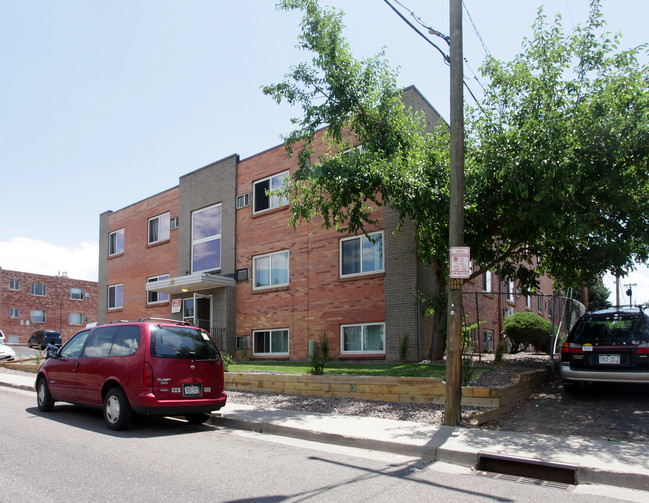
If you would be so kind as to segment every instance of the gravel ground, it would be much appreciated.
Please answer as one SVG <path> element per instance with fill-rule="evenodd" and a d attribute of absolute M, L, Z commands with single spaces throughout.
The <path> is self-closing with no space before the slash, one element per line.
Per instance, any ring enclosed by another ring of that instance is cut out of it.
<path fill-rule="evenodd" d="M 265 408 L 289 409 L 330 414 L 337 414 L 363 416 L 437 424 L 443 424 L 443 405 L 425 404 L 416 404 L 401 402 L 389 402 L 361 400 L 339 397 L 317 397 L 232 391 L 228 391 L 228 402 Z M 483 355 L 481 360 L 475 359 L 474 366 L 491 368 L 471 385 L 489 387 L 509 384 L 515 375 L 526 371 L 543 369 L 549 362 L 549 357 L 545 355 L 525 353 L 514 355 L 505 355 L 503 363 L 493 364 L 493 355 Z M 469 414 L 478 409 L 462 407 L 462 418 L 467 419 Z M 1 372 L 25 374 L 25 372 L 0 367 Z"/>

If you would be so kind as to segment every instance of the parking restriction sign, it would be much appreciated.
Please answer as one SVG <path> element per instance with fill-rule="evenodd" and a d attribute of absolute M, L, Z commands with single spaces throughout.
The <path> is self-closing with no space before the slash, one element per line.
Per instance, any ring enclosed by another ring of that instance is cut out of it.
<path fill-rule="evenodd" d="M 450 278 L 461 278 L 465 279 L 470 277 L 470 247 L 451 247 L 450 254 Z"/>

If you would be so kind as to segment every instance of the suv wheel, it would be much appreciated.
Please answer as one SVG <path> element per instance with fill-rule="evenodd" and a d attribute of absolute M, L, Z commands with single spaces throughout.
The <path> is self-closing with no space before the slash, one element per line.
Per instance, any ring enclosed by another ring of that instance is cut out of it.
<path fill-rule="evenodd" d="M 54 402 L 52 398 L 48 388 L 46 379 L 42 376 L 38 381 L 36 386 L 37 394 L 37 401 L 38 409 L 42 412 L 49 412 L 53 410 Z"/>
<path fill-rule="evenodd" d="M 124 391 L 120 388 L 112 388 L 107 394 L 104 400 L 104 418 L 108 427 L 113 430 L 121 430 L 127 428 L 130 424 L 132 420 L 133 414 Z"/>

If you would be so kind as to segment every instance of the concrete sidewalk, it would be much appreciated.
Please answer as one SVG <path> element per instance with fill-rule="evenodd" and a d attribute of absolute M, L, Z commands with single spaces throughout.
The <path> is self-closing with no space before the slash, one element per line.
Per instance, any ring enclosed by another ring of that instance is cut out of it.
<path fill-rule="evenodd" d="M 214 414 L 209 424 L 225 427 L 248 430 L 261 433 L 288 436 L 308 440 L 408 455 L 475 468 L 479 461 L 498 460 L 514 467 L 523 467 L 526 473 L 543 473 L 544 468 L 573 471 L 577 483 L 603 484 L 649 491 L 649 450 L 646 444 L 637 445 L 629 442 L 608 442 L 581 437 L 559 437 L 448 426 L 356 416 L 329 415 L 281 409 L 259 409 L 254 407 L 228 403 L 218 414 Z M 0 385 L 34 391 L 33 377 L 5 373 L 0 370 Z"/>

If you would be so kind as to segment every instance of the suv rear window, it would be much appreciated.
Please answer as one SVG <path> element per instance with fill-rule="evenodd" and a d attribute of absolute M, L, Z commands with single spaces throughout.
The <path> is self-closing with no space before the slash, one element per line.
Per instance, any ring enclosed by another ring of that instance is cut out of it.
<path fill-rule="evenodd" d="M 582 320 L 575 328 L 572 339 L 573 342 L 601 342 L 616 343 L 649 342 L 649 329 L 647 322 L 643 316 L 631 316 L 627 317 L 611 316 L 600 316 Z"/>
<path fill-rule="evenodd" d="M 195 328 L 183 327 L 163 326 L 159 325 L 151 327 L 151 355 L 155 357 L 196 359 L 205 360 L 218 360 L 220 357 L 219 352 L 209 336 L 204 332 Z"/>

